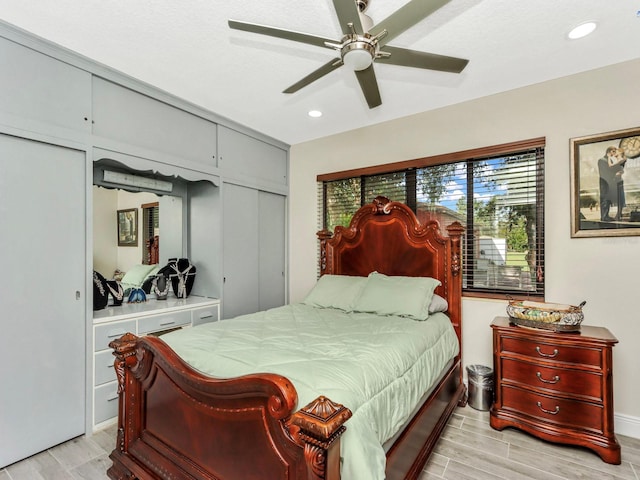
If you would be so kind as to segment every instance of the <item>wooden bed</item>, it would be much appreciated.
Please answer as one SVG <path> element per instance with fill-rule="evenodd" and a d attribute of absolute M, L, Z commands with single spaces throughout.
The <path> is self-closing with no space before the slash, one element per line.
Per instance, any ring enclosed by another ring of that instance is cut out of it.
<path fill-rule="evenodd" d="M 112 343 L 120 392 L 117 443 L 110 457 L 113 463 L 107 474 L 113 479 L 256 479 L 283 480 L 340 479 L 340 437 L 351 414 L 348 408 L 322 396 L 302 408 L 297 405 L 297 391 L 286 378 L 273 374 L 257 374 L 227 379 L 207 377 L 191 368 L 159 338 L 126 335 Z M 374 271 L 388 275 L 427 276 L 442 280 L 436 292 L 448 301 L 448 314 L 460 342 L 461 336 L 461 273 L 460 238 L 464 228 L 457 222 L 447 228 L 449 237 L 442 237 L 436 222 L 420 226 L 413 213 L 404 205 L 379 197 L 357 212 L 348 228 L 337 227 L 335 233 L 319 232 L 321 273 L 364 276 Z M 386 479 L 417 479 L 450 415 L 457 406 L 466 404 L 466 390 L 463 383 L 459 354 L 414 416 L 387 451 Z"/>

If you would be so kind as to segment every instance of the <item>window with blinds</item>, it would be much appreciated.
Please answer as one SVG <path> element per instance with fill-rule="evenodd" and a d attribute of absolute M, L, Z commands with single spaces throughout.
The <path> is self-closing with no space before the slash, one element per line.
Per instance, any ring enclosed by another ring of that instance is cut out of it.
<path fill-rule="evenodd" d="M 356 210 L 379 195 L 407 204 L 415 213 L 421 224 L 435 218 L 445 236 L 448 224 L 458 221 L 466 227 L 463 243 L 463 289 L 465 293 L 491 296 L 507 294 L 537 296 L 544 295 L 544 138 L 529 141 L 375 167 L 358 171 L 340 172 L 318 176 L 321 227 L 332 230 L 338 225 L 347 226 Z M 399 166 L 404 168 L 391 171 L 383 171 Z"/>
<path fill-rule="evenodd" d="M 143 213 L 143 225 L 142 232 L 144 245 L 142 263 L 145 264 L 157 264 L 159 261 L 158 255 L 159 241 L 159 205 L 158 201 L 153 203 L 145 204 L 141 206 Z"/>

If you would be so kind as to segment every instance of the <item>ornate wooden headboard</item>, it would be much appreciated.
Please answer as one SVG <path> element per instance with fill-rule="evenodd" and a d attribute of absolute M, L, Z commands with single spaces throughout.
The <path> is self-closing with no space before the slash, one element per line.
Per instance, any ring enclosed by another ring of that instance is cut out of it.
<path fill-rule="evenodd" d="M 449 304 L 448 315 L 461 341 L 461 309 L 462 265 L 460 239 L 465 227 L 456 222 L 447 227 L 448 237 L 442 236 L 437 221 L 433 220 L 424 225 L 420 224 L 412 211 L 404 204 L 390 201 L 384 197 L 377 197 L 372 203 L 364 206 L 357 211 L 348 227 L 337 226 L 334 233 L 324 230 L 318 233 L 321 242 L 320 249 L 320 266 L 321 274 L 335 274 L 359 276 L 365 276 L 374 271 L 388 275 L 425 276 L 438 279 L 443 283 L 435 292 L 446 298 Z"/>

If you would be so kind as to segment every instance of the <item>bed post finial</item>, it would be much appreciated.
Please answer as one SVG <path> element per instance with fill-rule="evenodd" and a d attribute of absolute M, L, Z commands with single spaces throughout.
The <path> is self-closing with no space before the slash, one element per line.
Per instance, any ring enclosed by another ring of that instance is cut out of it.
<path fill-rule="evenodd" d="M 382 196 L 377 196 L 372 202 L 376 208 L 376 214 L 380 215 L 385 214 L 389 214 L 391 210 L 387 207 L 391 201 L 389 198 Z"/>
<path fill-rule="evenodd" d="M 304 445 L 304 455 L 309 471 L 309 480 L 331 480 L 340 478 L 340 437 L 346 429 L 344 423 L 352 416 L 352 412 L 341 404 L 335 403 L 324 396 L 320 396 L 291 416 L 291 424 L 299 429 L 298 436 Z"/>

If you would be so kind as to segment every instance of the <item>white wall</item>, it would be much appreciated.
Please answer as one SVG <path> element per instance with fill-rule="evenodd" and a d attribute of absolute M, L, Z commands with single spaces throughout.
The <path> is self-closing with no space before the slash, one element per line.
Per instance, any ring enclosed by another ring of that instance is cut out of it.
<path fill-rule="evenodd" d="M 640 61 L 636 60 L 484 98 L 293 146 L 290 152 L 290 302 L 300 301 L 315 283 L 317 254 L 316 174 L 425 157 L 538 137 L 546 137 L 545 213 L 546 241 L 546 301 L 577 304 L 586 299 L 585 324 L 607 326 L 620 341 L 614 350 L 615 419 L 626 418 L 636 430 L 618 432 L 640 436 L 640 353 L 640 326 L 637 312 L 640 292 L 637 276 L 640 269 L 640 237 L 570 238 L 570 138 L 640 126 Z M 505 314 L 506 301 L 463 299 L 463 363 L 492 365 L 492 339 L 489 325 L 495 316 Z M 381 85 L 383 100 L 385 86 Z"/>

